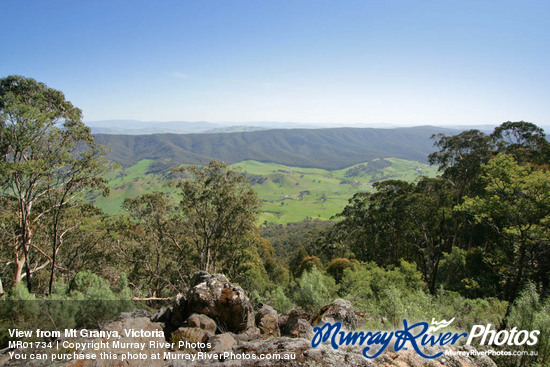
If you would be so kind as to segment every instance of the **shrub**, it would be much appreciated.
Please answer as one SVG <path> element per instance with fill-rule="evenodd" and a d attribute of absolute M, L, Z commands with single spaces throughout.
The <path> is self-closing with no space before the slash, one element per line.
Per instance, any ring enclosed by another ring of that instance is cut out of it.
<path fill-rule="evenodd" d="M 293 293 L 293 299 L 296 304 L 304 310 L 308 312 L 314 312 L 319 310 L 323 306 L 336 298 L 336 292 L 337 288 L 336 283 L 332 277 L 322 274 L 315 266 L 311 270 L 303 272 L 302 276 L 297 281 L 296 289 Z"/>
<path fill-rule="evenodd" d="M 266 301 L 279 312 L 285 314 L 291 311 L 294 305 L 291 300 L 286 296 L 284 291 L 282 287 L 277 287 L 274 291 L 270 293 Z"/>
<path fill-rule="evenodd" d="M 337 282 L 340 282 L 343 276 L 345 270 L 350 268 L 359 264 L 357 260 L 350 260 L 346 258 L 336 258 L 329 262 L 326 270 L 328 274 L 332 276 Z"/>
<path fill-rule="evenodd" d="M 296 274 L 296 276 L 300 276 L 306 271 L 312 271 L 313 268 L 319 269 L 323 269 L 323 267 L 320 259 L 316 256 L 305 256 L 301 261 L 298 267 Z"/>
<path fill-rule="evenodd" d="M 499 365 L 512 366 L 548 366 L 550 362 L 550 299 L 541 301 L 534 285 L 529 283 L 511 308 L 507 321 L 509 328 L 515 327 L 519 330 L 540 330 L 538 343 L 533 346 L 524 345 L 519 347 L 510 347 L 519 350 L 537 351 L 538 356 L 516 356 L 503 358 L 498 360 Z"/>
<path fill-rule="evenodd" d="M 28 329 L 59 330 L 70 328 L 97 328 L 100 322 L 112 319 L 122 312 L 132 309 L 131 293 L 128 287 L 126 275 L 122 274 L 116 285 L 111 289 L 108 281 L 90 272 L 86 271 L 76 274 L 72 287 L 62 282 L 55 282 L 52 293 L 43 299 L 39 299 L 29 293 L 25 285 L 19 284 L 11 289 L 6 300 L 0 304 L 0 345 L 4 347 L 9 339 L 8 328 Z"/>

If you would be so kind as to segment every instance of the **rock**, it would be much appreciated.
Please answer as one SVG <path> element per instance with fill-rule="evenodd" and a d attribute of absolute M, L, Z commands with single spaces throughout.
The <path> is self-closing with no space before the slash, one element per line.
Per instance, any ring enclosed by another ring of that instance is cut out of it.
<path fill-rule="evenodd" d="M 279 325 L 281 334 L 285 336 L 296 338 L 302 338 L 311 339 L 313 336 L 313 329 L 309 322 L 304 319 L 300 317 L 299 313 L 295 310 L 292 310 L 286 319 L 284 319 L 283 323 Z"/>
<path fill-rule="evenodd" d="M 288 319 L 288 315 L 280 315 L 278 318 L 278 325 L 281 330 L 286 323 L 287 323 Z"/>
<path fill-rule="evenodd" d="M 212 337 L 207 340 L 210 345 L 206 350 L 210 352 L 220 353 L 228 351 L 231 351 L 233 346 L 237 344 L 237 340 L 235 338 L 235 334 L 231 333 L 222 333 L 224 334 L 219 334 Z"/>
<path fill-rule="evenodd" d="M 118 359 L 57 361 L 32 359 L 30 355 L 52 354 L 55 350 L 48 348 L 44 349 L 36 348 L 21 349 L 17 351 L 27 356 L 19 361 L 0 354 L 0 362 L 2 366 L 22 367 L 76 367 L 111 367 L 126 366 L 133 367 L 150 366 L 154 367 L 213 366 L 234 366 L 253 367 L 284 366 L 293 367 L 304 366 L 308 367 L 351 366 L 376 367 L 496 367 L 495 363 L 487 356 L 475 355 L 473 346 L 433 347 L 421 347 L 424 354 L 431 355 L 450 349 L 464 353 L 456 356 L 444 355 L 436 359 L 426 359 L 417 354 L 412 347 L 395 352 L 392 345 L 375 359 L 365 359 L 361 354 L 364 346 L 342 346 L 338 349 L 333 349 L 329 343 L 321 344 L 315 348 L 311 348 L 311 338 L 299 338 L 279 337 L 265 339 L 255 327 L 250 327 L 243 333 L 237 335 L 230 333 L 214 335 L 209 331 L 196 327 L 181 327 L 173 333 L 190 344 L 205 343 L 204 347 L 187 345 L 180 350 L 172 351 L 165 349 L 164 338 L 160 336 L 150 337 L 126 337 L 124 330 L 161 331 L 162 324 L 153 323 L 146 317 L 131 317 L 139 312 L 124 313 L 114 321 L 104 324 L 100 330 L 117 331 L 121 336 L 116 341 L 134 343 L 146 343 L 146 348 L 139 352 L 147 355 L 146 359 L 129 359 L 122 361 L 120 356 L 129 352 L 135 354 L 135 347 L 89 350 L 98 355 L 104 352 L 118 355 Z M 282 359 L 238 358 L 222 360 L 202 358 L 206 355 L 222 354 L 228 352 L 238 355 L 269 355 L 277 354 Z M 280 318 L 284 325 L 301 320 L 305 321 L 298 312 L 294 311 L 288 316 Z M 105 342 L 107 338 L 68 338 L 73 342 L 85 343 L 90 342 Z M 170 356 L 165 360 L 151 358 L 153 354 L 164 356 L 167 351 Z M 194 360 L 188 357 L 198 357 L 200 352 L 206 352 L 200 359 Z M 255 339 L 245 340 L 247 334 L 256 335 Z M 158 347 L 151 347 L 149 341 L 159 342 Z M 270 313 L 264 315 L 272 317 Z"/>
<path fill-rule="evenodd" d="M 277 360 L 276 365 L 293 366 L 352 366 L 365 366 L 370 367 L 375 365 L 372 362 L 364 358 L 359 354 L 350 353 L 344 349 L 335 350 L 327 345 L 321 345 L 316 348 L 311 348 L 311 341 L 303 338 L 296 338 L 281 337 L 242 343 L 233 349 L 235 353 L 262 354 L 268 354 L 291 355 L 293 358 Z M 267 361 L 256 364 L 252 361 L 243 361 L 243 366 L 270 366 L 274 364 L 273 361 Z"/>
<path fill-rule="evenodd" d="M 159 323 L 152 323 L 150 320 L 150 315 L 144 317 L 135 317 L 118 319 L 103 326 L 101 330 L 112 331 L 117 331 L 121 336 L 118 340 L 122 343 L 145 343 L 148 347 L 150 341 L 165 343 L 165 338 L 160 336 L 156 337 L 125 337 L 125 330 L 133 330 L 147 332 L 158 332 L 162 331 L 162 325 Z M 163 366 L 159 361 L 151 360 L 151 354 L 162 353 L 165 349 L 161 347 L 158 348 L 145 348 L 142 353 L 146 354 L 151 366 Z M 120 355 L 130 352 L 131 353 L 135 353 L 135 349 L 131 347 L 126 348 L 114 348 L 108 351 L 119 355 L 118 360 L 121 360 Z M 140 366 L 141 361 L 137 360 L 128 360 L 127 366 Z M 99 364 L 102 366 L 115 366 L 114 361 L 106 360 Z"/>
<path fill-rule="evenodd" d="M 262 305 L 261 309 L 256 313 L 255 320 L 256 326 L 260 329 L 260 333 L 267 336 L 274 337 L 280 337 L 281 335 L 278 323 L 278 312 L 271 307 L 267 305 Z"/>
<path fill-rule="evenodd" d="M 280 337 L 281 335 L 280 328 L 279 330 L 278 323 L 278 319 L 270 315 L 267 315 L 260 319 L 260 320 L 257 326 L 259 329 L 261 334 L 262 334 L 269 337 Z"/>
<path fill-rule="evenodd" d="M 237 333 L 245 331 L 248 328 L 254 326 L 254 321 L 252 311 L 252 306 L 244 290 L 239 286 L 234 285 L 229 282 L 226 277 L 220 274 L 211 275 L 205 272 L 199 272 L 194 275 L 191 282 L 192 286 L 186 293 L 186 300 L 185 313 L 189 315 L 195 313 L 206 315 L 216 321 L 219 330 L 224 332 L 228 331 Z"/>
<path fill-rule="evenodd" d="M 261 304 L 260 303 L 261 307 L 256 314 L 255 317 L 256 324 L 258 324 L 261 319 L 262 318 L 269 315 L 277 319 L 279 315 L 277 311 L 270 306 L 265 304 Z"/>
<path fill-rule="evenodd" d="M 173 301 L 173 305 L 171 309 L 170 318 L 170 322 L 166 323 L 169 329 L 176 329 L 183 324 L 187 317 L 186 312 L 187 299 L 184 294 L 179 293 Z"/>
<path fill-rule="evenodd" d="M 217 328 L 216 322 L 207 316 L 200 314 L 193 314 L 185 321 L 184 325 L 192 328 L 194 327 L 206 330 L 212 333 L 215 333 Z"/>
<path fill-rule="evenodd" d="M 151 321 L 154 322 L 159 322 L 166 323 L 170 322 L 170 321 L 172 314 L 172 309 L 170 308 L 161 308 L 156 314 L 151 317 Z"/>
<path fill-rule="evenodd" d="M 175 350 L 184 351 L 184 352 L 193 354 L 197 352 L 201 352 L 206 350 L 207 346 L 207 341 L 215 335 L 212 332 L 202 329 L 194 327 L 180 327 L 179 329 L 172 333 L 170 341 L 175 344 Z"/>
<path fill-rule="evenodd" d="M 212 277 L 208 272 L 204 271 L 199 271 L 195 273 L 194 273 L 191 279 L 190 286 L 193 287 L 201 283 L 205 282 L 211 277 Z"/>
<path fill-rule="evenodd" d="M 346 330 L 354 330 L 358 324 L 356 315 L 352 305 L 349 301 L 341 299 L 336 299 L 331 303 L 321 308 L 320 312 L 313 320 L 312 325 L 316 326 L 328 323 L 335 324 L 333 323 L 339 322 L 342 324 L 342 328 Z"/>
<path fill-rule="evenodd" d="M 252 326 L 243 332 L 235 335 L 235 338 L 240 341 L 249 341 L 258 339 L 262 337 L 260 329 L 254 326 Z"/>

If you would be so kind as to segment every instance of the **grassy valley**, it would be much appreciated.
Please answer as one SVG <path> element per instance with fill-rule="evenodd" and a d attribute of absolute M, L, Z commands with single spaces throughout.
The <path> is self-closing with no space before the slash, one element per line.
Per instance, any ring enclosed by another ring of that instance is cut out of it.
<path fill-rule="evenodd" d="M 296 167 L 273 163 L 266 163 L 249 160 L 233 164 L 231 168 L 239 168 L 253 184 L 263 202 L 263 212 L 260 218 L 261 222 L 285 223 L 303 220 L 308 217 L 327 220 L 341 211 L 355 192 L 372 190 L 372 182 L 393 178 L 412 181 L 419 176 L 436 176 L 436 169 L 424 163 L 396 158 L 377 159 L 338 170 Z M 125 198 L 136 197 L 144 193 L 160 190 L 168 192 L 173 190 L 168 185 L 172 175 L 168 171 L 160 172 L 156 169 L 158 162 L 154 160 L 142 160 L 129 167 L 115 169 L 104 177 L 109 181 L 110 193 L 108 197 L 96 196 L 91 200 L 108 213 L 116 213 L 122 211 L 121 206 Z"/>

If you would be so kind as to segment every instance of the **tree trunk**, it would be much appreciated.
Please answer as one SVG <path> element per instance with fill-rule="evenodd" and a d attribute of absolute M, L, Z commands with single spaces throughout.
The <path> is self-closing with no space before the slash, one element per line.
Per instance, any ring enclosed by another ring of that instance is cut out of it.
<path fill-rule="evenodd" d="M 24 253 L 24 261 L 28 291 L 32 293 L 32 285 L 30 263 L 30 254 L 32 243 L 32 232 L 31 225 L 29 221 L 29 215 L 31 211 L 32 205 L 24 202 L 22 204 L 21 222 L 22 236 L 22 241 Z"/>
<path fill-rule="evenodd" d="M 15 267 L 13 281 L 14 285 L 16 285 L 21 281 L 23 277 L 22 278 L 23 269 L 25 265 L 25 258 L 24 256 L 20 257 L 16 252 L 15 257 Z"/>

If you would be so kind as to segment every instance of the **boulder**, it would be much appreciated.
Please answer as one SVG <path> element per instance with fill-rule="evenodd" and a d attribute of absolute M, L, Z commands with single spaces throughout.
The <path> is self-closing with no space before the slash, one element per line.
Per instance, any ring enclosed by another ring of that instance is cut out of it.
<path fill-rule="evenodd" d="M 245 331 L 235 335 L 235 338 L 239 341 L 249 341 L 258 339 L 262 338 L 261 330 L 258 328 L 254 326 L 247 328 Z"/>
<path fill-rule="evenodd" d="M 277 337 L 281 336 L 280 330 L 278 324 L 278 312 L 271 307 L 267 305 L 262 305 L 262 306 L 255 316 L 255 320 L 256 326 L 260 329 L 260 333 L 264 335 L 273 337 Z"/>
<path fill-rule="evenodd" d="M 162 307 L 156 314 L 151 317 L 151 321 L 154 322 L 169 323 L 171 319 L 172 313 L 172 308 L 169 307 L 167 308 Z"/>
<path fill-rule="evenodd" d="M 175 349 L 179 350 L 190 351 L 202 351 L 206 349 L 208 339 L 214 336 L 214 333 L 197 327 L 181 327 L 175 331 L 171 335 L 171 342 L 175 344 Z"/>
<path fill-rule="evenodd" d="M 281 318 L 279 325 L 281 334 L 287 336 L 294 338 L 302 338 L 311 339 L 313 336 L 313 329 L 309 322 L 300 316 L 300 314 L 295 310 L 294 310 L 286 317 Z"/>
<path fill-rule="evenodd" d="M 354 330 L 357 326 L 358 323 L 355 311 L 353 307 L 349 301 L 341 299 L 337 299 L 329 304 L 322 307 L 318 315 L 313 320 L 311 324 L 315 326 L 327 323 L 335 324 L 333 323 L 339 322 L 342 324 L 342 328 L 348 330 Z"/>
<path fill-rule="evenodd" d="M 183 324 L 189 315 L 186 312 L 187 299 L 184 294 L 179 293 L 173 301 L 173 305 L 170 312 L 170 321 L 165 323 L 169 330 L 170 328 L 175 329 Z"/>
<path fill-rule="evenodd" d="M 231 351 L 233 346 L 237 344 L 237 340 L 235 338 L 235 334 L 231 333 L 223 333 L 214 336 L 208 339 L 208 343 L 211 345 L 206 350 L 210 352 L 221 353 L 228 351 Z"/>
<path fill-rule="evenodd" d="M 260 303 L 260 308 L 257 312 L 255 316 L 256 325 L 263 317 L 267 316 L 271 316 L 277 319 L 279 315 L 277 311 L 275 309 L 268 305 Z"/>
<path fill-rule="evenodd" d="M 206 315 L 215 321 L 219 331 L 226 332 L 228 331 L 236 333 L 242 332 L 249 328 L 254 326 L 253 309 L 245 291 L 239 286 L 231 284 L 224 275 L 218 274 L 211 275 L 205 272 L 199 272 L 193 276 L 190 288 L 185 295 L 185 308 L 183 314 L 190 315 L 194 313 Z"/>
<path fill-rule="evenodd" d="M 147 311 L 143 309 L 135 309 L 130 312 L 123 312 L 119 315 L 117 319 L 142 318 L 152 318 L 151 314 Z"/>
<path fill-rule="evenodd" d="M 184 326 L 193 328 L 194 327 L 209 331 L 212 333 L 215 333 L 217 328 L 216 322 L 209 317 L 205 315 L 201 314 L 193 314 L 185 321 Z"/>
<path fill-rule="evenodd" d="M 151 341 L 158 343 L 156 348 L 146 348 L 141 352 L 146 355 L 146 359 L 150 366 L 162 366 L 162 362 L 151 359 L 151 355 L 164 352 L 162 344 L 166 342 L 163 336 L 148 337 L 144 336 L 125 336 L 125 330 L 130 330 L 159 333 L 162 329 L 162 324 L 158 323 L 152 323 L 150 320 L 150 314 L 145 314 L 137 312 L 133 312 L 130 314 L 123 314 L 117 319 L 102 326 L 100 330 L 111 331 L 117 331 L 121 337 L 117 340 L 123 344 L 130 343 L 144 343 L 147 347 Z M 126 347 L 124 348 L 115 348 L 96 351 L 98 355 L 102 352 L 110 352 L 118 355 L 118 360 L 102 360 L 93 366 L 118 366 L 122 355 L 126 353 L 135 353 L 134 347 Z M 138 360 L 129 360 L 125 361 L 127 366 L 135 366 L 137 367 L 142 365 L 142 361 Z M 96 343 L 98 340 L 109 341 L 109 339 L 103 338 L 95 339 Z M 145 317 L 135 317 L 141 315 Z"/>

